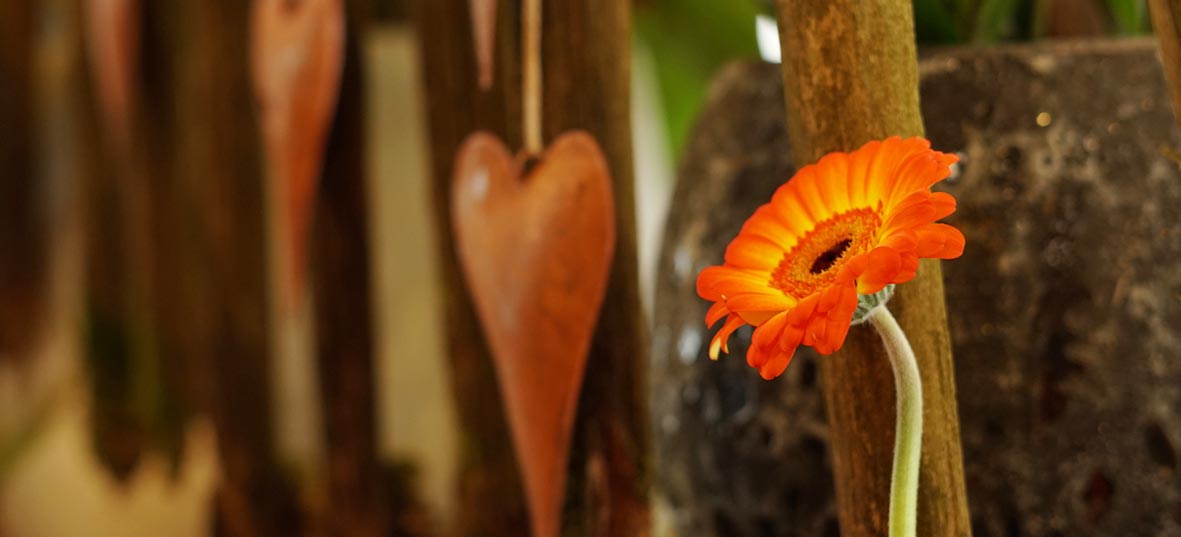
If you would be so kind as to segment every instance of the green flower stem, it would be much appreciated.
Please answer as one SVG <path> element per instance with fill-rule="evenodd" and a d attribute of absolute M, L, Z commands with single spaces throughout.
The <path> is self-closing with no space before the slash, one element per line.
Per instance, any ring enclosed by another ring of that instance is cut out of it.
<path fill-rule="evenodd" d="M 922 389 L 920 375 L 913 351 L 904 333 L 896 320 L 886 307 L 882 305 L 873 309 L 868 316 L 869 322 L 877 329 L 887 350 L 895 378 L 897 405 L 896 434 L 889 514 L 889 537 L 914 537 L 916 532 L 919 474 L 922 434 Z"/>

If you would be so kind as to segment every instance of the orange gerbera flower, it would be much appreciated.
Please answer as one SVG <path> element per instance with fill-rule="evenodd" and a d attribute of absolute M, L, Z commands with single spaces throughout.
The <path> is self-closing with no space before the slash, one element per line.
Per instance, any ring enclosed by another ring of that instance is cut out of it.
<path fill-rule="evenodd" d="M 766 379 L 775 378 L 785 370 L 799 344 L 810 346 L 822 354 L 831 354 L 843 344 L 858 305 L 858 294 L 876 294 L 888 285 L 913 280 L 921 258 L 953 259 L 961 255 L 966 241 L 957 229 L 936 221 L 953 213 L 957 204 L 950 194 L 930 191 L 932 185 L 946 178 L 958 157 L 929 149 L 931 144 L 923 138 L 894 138 L 871 142 L 851 153 L 835 152 L 802 169 L 750 217 L 725 252 L 725 265 L 705 268 L 697 278 L 698 295 L 715 303 L 706 314 L 707 326 L 727 318 L 711 342 L 710 357 L 716 360 L 719 350 L 728 352 L 727 339 L 743 323 L 756 327 L 746 360 Z"/>

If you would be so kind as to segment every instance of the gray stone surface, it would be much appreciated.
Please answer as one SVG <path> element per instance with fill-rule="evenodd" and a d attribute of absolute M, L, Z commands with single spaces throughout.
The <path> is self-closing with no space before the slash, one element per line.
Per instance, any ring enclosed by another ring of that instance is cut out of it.
<path fill-rule="evenodd" d="M 1181 174 L 1171 151 L 1180 145 L 1152 41 L 1143 40 L 937 51 L 921 63 L 924 118 L 935 147 L 961 155 L 959 170 L 942 188 L 958 196 L 960 210 L 948 220 L 964 231 L 969 242 L 963 259 L 944 263 L 973 527 L 976 536 L 1181 536 L 1181 277 Z M 735 64 L 721 73 L 684 153 L 660 262 L 653 343 L 652 408 L 658 451 L 658 490 L 681 536 L 838 536 L 823 407 L 814 354 L 801 353 L 782 378 L 765 383 L 744 362 L 750 329 L 739 330 L 731 344 L 732 355 L 711 363 L 705 355 L 712 332 L 702 325 L 707 304 L 696 296 L 694 284 L 698 270 L 721 261 L 724 248 L 746 218 L 792 173 L 783 123 L 782 89 L 777 65 Z"/>

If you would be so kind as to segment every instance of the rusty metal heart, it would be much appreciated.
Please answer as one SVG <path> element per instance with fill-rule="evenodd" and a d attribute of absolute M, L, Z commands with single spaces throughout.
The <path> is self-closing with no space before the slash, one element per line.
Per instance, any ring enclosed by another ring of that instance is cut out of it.
<path fill-rule="evenodd" d="M 251 26 L 251 68 L 255 94 L 258 102 L 263 139 L 272 191 L 278 198 L 285 216 L 281 231 L 285 245 L 282 249 L 286 270 L 285 303 L 292 304 L 302 288 L 306 263 L 305 255 L 318 180 L 322 171 L 326 140 L 337 103 L 344 61 L 345 19 L 343 0 L 254 0 Z"/>
<path fill-rule="evenodd" d="M 458 253 L 486 337 L 490 345 L 518 459 L 522 471 L 535 537 L 555 537 L 559 534 L 572 430 L 589 347 L 607 286 L 615 244 L 614 206 L 610 176 L 599 145 L 587 133 L 575 131 L 560 136 L 530 169 L 524 171 L 525 157 L 514 159 L 504 145 L 492 135 L 478 132 L 468 137 L 457 154 L 452 189 L 452 213 Z"/>
<path fill-rule="evenodd" d="M 480 89 L 487 90 L 491 88 L 493 81 L 493 56 L 495 44 L 495 36 L 497 12 L 497 0 L 469 0 L 469 10 L 472 28 L 472 37 L 478 71 L 478 82 Z"/>
<path fill-rule="evenodd" d="M 140 24 L 141 8 L 139 0 L 88 0 L 87 5 L 87 36 L 91 73 L 95 86 L 99 107 L 104 120 L 112 133 L 111 139 L 122 153 L 119 158 L 127 158 L 130 150 L 132 109 L 135 98 L 135 77 L 138 70 L 141 38 Z"/>

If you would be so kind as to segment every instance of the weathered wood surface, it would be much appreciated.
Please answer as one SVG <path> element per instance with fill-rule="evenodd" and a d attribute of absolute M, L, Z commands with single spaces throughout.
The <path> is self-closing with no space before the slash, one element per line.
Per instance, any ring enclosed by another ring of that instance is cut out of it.
<path fill-rule="evenodd" d="M 906 137 L 924 135 L 919 103 L 912 3 L 908 0 L 777 0 L 777 12 L 781 37 L 788 132 L 795 166 L 802 167 L 833 151 L 853 151 L 867 142 L 896 135 Z M 896 415 L 894 385 L 886 353 L 878 335 L 870 330 L 854 330 L 841 350 L 820 364 L 828 415 L 841 532 L 852 537 L 886 534 Z M 923 424 L 917 528 L 920 535 L 962 536 L 971 535 L 964 484 L 953 365 L 939 260 L 922 260 L 917 278 L 899 287 L 889 307 L 908 336 L 918 362 L 923 386 Z"/>
<path fill-rule="evenodd" d="M 629 106 L 630 3 L 625 1 L 547 0 L 543 6 L 543 130 L 547 142 L 566 130 L 583 129 L 591 133 L 603 148 L 614 183 L 617 241 L 607 294 L 591 348 L 574 434 L 564 525 L 567 535 L 644 535 L 647 531 L 648 436 L 644 392 L 646 355 L 637 281 Z M 455 153 L 463 139 L 477 128 L 493 132 L 515 149 L 521 145 L 519 3 L 501 2 L 498 18 L 495 82 L 488 92 L 478 92 L 467 0 L 432 0 L 418 3 L 433 169 L 435 223 L 440 235 L 448 339 L 463 447 L 458 505 L 466 506 L 455 522 L 457 535 L 518 536 L 528 532 L 520 484 L 488 350 L 457 265 L 450 221 L 450 191 Z"/>
<path fill-rule="evenodd" d="M 966 480 L 974 536 L 1101 535 L 1169 536 L 1181 532 L 1181 465 L 1181 366 L 1173 359 L 1181 350 L 1173 329 L 1181 312 L 1179 273 L 1167 267 L 1181 257 L 1181 174 L 1162 150 L 1181 141 L 1168 109 L 1168 95 L 1151 40 L 943 50 L 921 61 L 923 113 L 934 146 L 961 155 L 960 171 L 941 188 L 957 196 L 960 210 L 948 220 L 965 232 L 969 244 L 962 259 L 944 264 L 962 431 Z M 697 270 L 716 262 L 745 219 L 794 171 L 788 155 L 780 72 L 773 64 L 735 64 L 719 75 L 685 153 L 660 262 L 654 340 L 654 418 L 659 459 L 658 492 L 669 503 L 680 536 L 839 535 L 828 444 L 830 439 L 814 354 L 805 352 L 776 382 L 761 381 L 741 359 L 750 338 L 749 328 L 735 333 L 732 356 L 713 363 L 707 357 L 709 335 L 700 322 L 708 305 L 693 292 Z"/>

